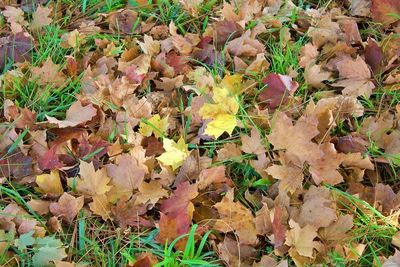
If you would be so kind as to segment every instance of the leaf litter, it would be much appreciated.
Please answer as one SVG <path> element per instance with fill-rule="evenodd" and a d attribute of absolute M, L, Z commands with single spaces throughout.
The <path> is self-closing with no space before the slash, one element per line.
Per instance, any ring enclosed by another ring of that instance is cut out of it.
<path fill-rule="evenodd" d="M 2 97 L 0 156 L 0 184 L 3 195 L 0 210 L 0 262 L 10 266 L 20 264 L 22 252 L 36 266 L 78 266 L 97 263 L 90 257 L 71 254 L 77 243 L 76 226 L 89 217 L 107 229 L 108 235 L 130 235 L 157 229 L 152 241 L 161 245 L 172 244 L 175 251 L 184 250 L 190 238 L 184 237 L 194 224 L 200 225 L 195 234 L 196 240 L 210 230 L 207 250 L 214 251 L 220 266 L 309 266 L 319 265 L 396 266 L 400 263 L 398 241 L 400 196 L 397 178 L 400 171 L 400 36 L 400 4 L 395 0 L 364 0 L 330 1 L 324 7 L 312 1 L 234 1 L 208 5 L 211 1 L 190 1 L 168 2 L 169 8 L 179 8 L 180 17 L 165 13 L 149 16 L 149 12 L 160 12 L 145 1 L 130 1 L 116 9 L 89 16 L 56 1 L 33 1 L 29 5 L 12 0 L 0 5 L 3 30 L 0 39 L 0 62 Z M 18 84 L 37 87 L 36 94 L 52 102 L 52 93 L 67 88 L 77 79 L 79 88 L 63 112 L 50 113 L 24 99 Z M 63 55 L 41 54 L 41 36 L 67 16 L 67 27 L 56 35 Z M 150 250 L 132 255 L 129 261 L 118 255 L 119 264 L 126 266 L 153 266 L 164 259 Z M 372 228 L 390 229 L 381 236 L 368 232 Z M 71 240 L 66 240 L 63 234 L 75 228 Z M 155 1 L 162 10 L 163 1 Z"/>

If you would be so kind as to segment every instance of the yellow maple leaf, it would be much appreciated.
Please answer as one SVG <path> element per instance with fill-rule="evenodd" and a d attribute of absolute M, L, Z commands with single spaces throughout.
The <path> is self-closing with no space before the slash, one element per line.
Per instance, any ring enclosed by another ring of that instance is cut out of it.
<path fill-rule="evenodd" d="M 200 108 L 199 113 L 203 119 L 212 119 L 212 121 L 206 125 L 205 134 L 213 136 L 217 138 L 225 132 L 232 134 L 233 130 L 237 125 L 236 114 L 239 108 L 239 105 L 234 95 L 225 87 L 216 87 L 213 91 L 213 98 L 214 104 L 206 103 Z"/>
<path fill-rule="evenodd" d="M 157 158 L 158 160 L 159 161 L 165 165 L 172 166 L 173 170 L 174 170 L 181 166 L 186 158 L 188 157 L 190 153 L 188 150 L 188 146 L 185 142 L 183 138 L 181 138 L 176 142 L 170 139 L 164 138 L 163 141 L 163 146 L 165 150 L 165 152 Z"/>
<path fill-rule="evenodd" d="M 242 82 L 242 78 L 243 76 L 239 74 L 235 74 L 233 75 L 225 75 L 223 79 L 220 83 L 220 86 L 228 89 L 229 91 L 230 92 L 234 94 L 239 94 L 241 89 Z"/>
<path fill-rule="evenodd" d="M 44 174 L 36 176 L 36 183 L 39 187 L 39 190 L 44 193 L 49 194 L 60 195 L 64 193 L 64 191 L 61 182 L 58 170 L 54 170 L 49 174 Z"/>
<path fill-rule="evenodd" d="M 78 192 L 88 196 L 100 195 L 104 194 L 110 190 L 113 186 L 108 185 L 111 179 L 107 174 L 107 172 L 105 168 L 95 171 L 93 164 L 82 161 L 80 163 L 80 178 L 72 178 L 68 179 L 68 185 L 73 188 L 74 186 Z"/>
<path fill-rule="evenodd" d="M 160 115 L 156 114 L 146 121 L 146 122 L 142 121 L 140 124 L 139 132 L 144 136 L 149 137 L 153 132 L 155 136 L 155 137 L 159 138 L 161 136 L 168 130 L 168 116 L 165 117 L 161 119 Z"/>

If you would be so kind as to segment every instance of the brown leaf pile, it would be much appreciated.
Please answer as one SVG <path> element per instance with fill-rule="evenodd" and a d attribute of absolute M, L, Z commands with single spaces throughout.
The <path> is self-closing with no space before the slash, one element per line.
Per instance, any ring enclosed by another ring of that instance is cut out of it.
<path fill-rule="evenodd" d="M 93 20 L 80 15 L 60 37 L 60 47 L 68 53 L 62 64 L 49 57 L 34 67 L 30 62 L 41 33 L 65 15 L 65 11 L 52 3 L 29 6 L 29 17 L 26 6 L 0 5 L 7 29 L 0 39 L 0 71 L 4 71 L 0 83 L 5 92 L 15 91 L 15 79 L 36 84 L 43 88 L 64 88 L 73 80 L 80 78 L 80 92 L 63 117 L 46 115 L 40 122 L 38 110 L 20 105 L 16 93 L 2 93 L 3 101 L 0 131 L 0 175 L 2 187 L 9 188 L 14 184 L 28 188 L 35 194 L 25 196 L 29 209 L 10 199 L 2 201 L 0 216 L 0 235 L 14 231 L 19 236 L 32 231 L 37 238 L 60 232 L 74 224 L 80 213 L 84 212 L 110 226 L 110 232 L 116 228 L 142 230 L 159 228 L 155 242 L 164 245 L 189 232 L 193 224 L 203 225 L 202 231 L 214 230 L 209 241 L 223 263 L 229 266 L 288 266 L 288 261 L 280 261 L 281 257 L 289 257 L 296 266 L 307 266 L 325 263 L 334 265 L 331 255 L 335 253 L 349 262 L 356 262 L 367 248 L 368 240 L 355 237 L 353 233 L 362 226 L 354 224 L 356 207 L 343 194 L 365 201 L 381 215 L 378 224 L 391 217 L 391 227 L 399 228 L 400 194 L 396 185 L 386 177 L 398 174 L 400 162 L 400 108 L 398 92 L 400 85 L 400 23 L 399 18 L 400 4 L 397 0 L 362 0 L 334 1 L 328 8 L 296 6 L 293 1 L 227 1 L 213 8 L 210 20 L 202 29 L 183 29 L 171 19 L 167 25 L 154 17 L 142 20 L 140 7 L 130 6 L 104 14 Z M 266 43 L 271 40 L 285 51 L 298 45 L 294 61 L 279 73 L 275 67 L 280 58 Z M 183 12 L 194 18 L 200 18 L 202 1 L 179 1 Z M 133 266 L 152 266 L 158 262 L 153 254 L 141 254 Z M 396 266 L 400 261 L 397 249 L 394 255 L 378 255 L 384 266 Z M 378 34 L 368 35 L 365 29 L 373 21 Z M 184 250 L 187 239 L 179 239 L 174 248 Z M 28 214 L 38 214 L 47 220 L 44 224 Z M 250 176 L 238 170 L 237 166 L 252 170 Z M 120 39 L 102 38 L 103 34 L 118 35 Z M 8 250 L 0 237 L 0 253 Z M 58 266 L 66 266 L 67 262 L 53 261 Z M 7 257 L 11 258 L 15 255 L 9 249 Z"/>

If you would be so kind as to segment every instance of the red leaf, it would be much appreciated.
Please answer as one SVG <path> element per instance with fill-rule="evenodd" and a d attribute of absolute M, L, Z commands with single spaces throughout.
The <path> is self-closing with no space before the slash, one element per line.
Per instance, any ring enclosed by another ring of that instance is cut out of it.
<path fill-rule="evenodd" d="M 399 17 L 396 17 L 390 14 L 399 14 L 400 12 L 400 5 L 399 0 L 372 0 L 372 4 L 370 9 L 372 17 L 375 21 L 379 22 L 386 26 L 391 24 L 397 21 Z"/>
<path fill-rule="evenodd" d="M 382 48 L 378 46 L 378 45 L 373 39 L 369 38 L 368 39 L 368 43 L 366 47 L 365 48 L 365 61 L 371 68 L 374 73 L 378 73 L 381 69 L 384 55 L 383 57 L 383 52 Z"/>
<path fill-rule="evenodd" d="M 57 154 L 55 153 L 57 148 L 55 147 L 57 146 L 53 146 L 43 155 L 38 159 L 38 164 L 40 169 L 44 171 L 45 170 L 49 170 L 58 169 L 62 167 L 62 166 L 61 162 L 60 162 Z"/>
<path fill-rule="evenodd" d="M 9 37 L 0 38 L 0 73 L 8 62 L 8 58 L 13 62 L 21 62 L 30 60 L 30 54 L 29 52 L 32 48 L 32 39 L 28 34 L 23 32 L 16 33 L 18 34 L 7 36 Z"/>
<path fill-rule="evenodd" d="M 0 154 L 0 177 L 5 177 L 9 178 L 11 177 L 19 179 L 27 176 L 31 175 L 33 171 L 32 168 L 32 158 L 28 156 L 25 156 L 19 148 L 17 148 L 12 152 L 8 155 L 7 150 L 10 148 L 8 147 L 3 150 Z"/>
<path fill-rule="evenodd" d="M 274 218 L 272 224 L 272 228 L 274 236 L 274 243 L 275 241 L 274 248 L 276 249 L 280 247 L 284 244 L 285 240 L 285 236 L 286 228 L 283 224 L 282 219 L 282 209 L 280 206 L 276 206 L 274 212 Z"/>
<path fill-rule="evenodd" d="M 265 77 L 263 81 L 268 87 L 262 91 L 259 95 L 259 100 L 263 103 L 267 105 L 267 107 L 273 109 L 285 103 L 288 95 L 295 92 L 299 85 L 297 82 L 293 81 L 291 77 L 284 75 L 272 73 Z"/>

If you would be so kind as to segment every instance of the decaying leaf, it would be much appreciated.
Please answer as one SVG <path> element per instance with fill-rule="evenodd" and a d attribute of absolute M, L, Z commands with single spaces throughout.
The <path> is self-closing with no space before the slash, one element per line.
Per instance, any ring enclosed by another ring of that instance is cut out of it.
<path fill-rule="evenodd" d="M 78 101 L 71 105 L 71 107 L 67 110 L 66 115 L 66 119 L 64 120 L 59 120 L 53 117 L 46 115 L 47 120 L 51 123 L 58 125 L 58 127 L 62 128 L 78 126 L 78 125 L 83 124 L 91 120 L 95 117 L 97 113 L 97 109 L 91 104 L 85 106 L 84 107 L 80 101 Z"/>
<path fill-rule="evenodd" d="M 72 222 L 82 208 L 84 204 L 84 198 L 83 196 L 76 198 L 71 195 L 67 193 L 63 193 L 63 195 L 59 198 L 58 202 L 52 203 L 50 204 L 49 208 L 51 213 L 65 220 L 69 223 L 73 223 Z"/>
<path fill-rule="evenodd" d="M 222 232 L 234 232 L 238 237 L 240 243 L 250 245 L 254 245 L 257 241 L 257 231 L 255 225 L 255 219 L 251 212 L 246 208 L 239 202 L 233 202 L 233 189 L 224 196 L 223 200 L 213 206 L 218 210 L 220 217 L 215 223 L 214 228 Z"/>

